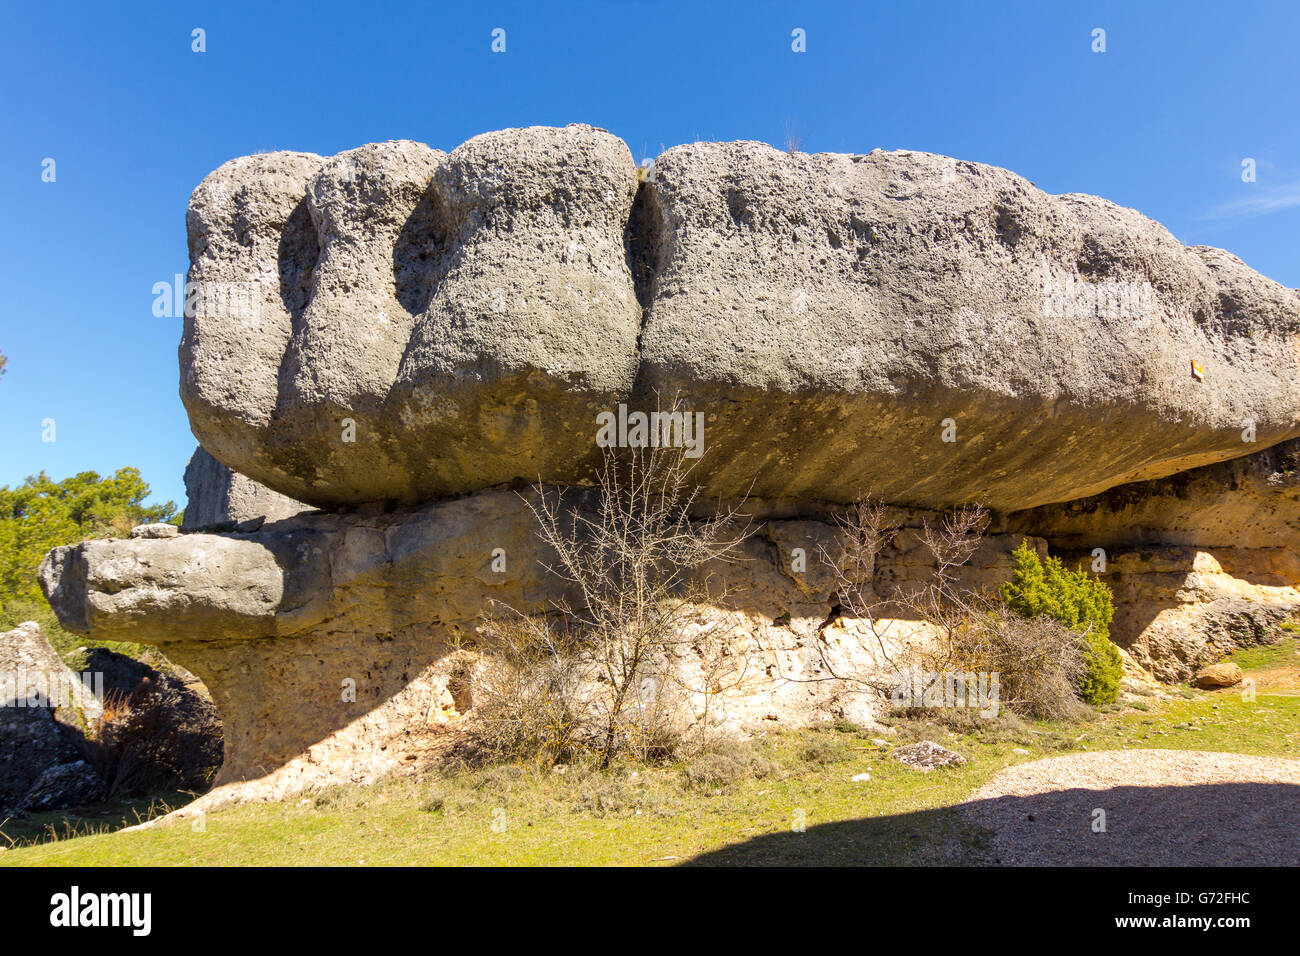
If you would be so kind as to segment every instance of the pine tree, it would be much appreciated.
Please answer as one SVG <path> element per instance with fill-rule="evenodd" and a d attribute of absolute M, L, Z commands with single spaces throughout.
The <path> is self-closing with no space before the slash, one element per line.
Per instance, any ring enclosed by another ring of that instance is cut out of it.
<path fill-rule="evenodd" d="M 1013 553 L 1013 579 L 1001 587 L 1002 598 L 1009 609 L 1026 617 L 1045 615 L 1085 634 L 1084 672 L 1079 687 L 1081 699 L 1092 704 L 1110 703 L 1116 699 L 1122 674 L 1122 661 L 1118 649 L 1109 639 L 1109 628 L 1114 612 L 1111 589 L 1098 579 L 1092 578 L 1080 568 L 1070 571 L 1058 558 L 1048 555 L 1045 565 L 1027 541 L 1023 541 Z"/>

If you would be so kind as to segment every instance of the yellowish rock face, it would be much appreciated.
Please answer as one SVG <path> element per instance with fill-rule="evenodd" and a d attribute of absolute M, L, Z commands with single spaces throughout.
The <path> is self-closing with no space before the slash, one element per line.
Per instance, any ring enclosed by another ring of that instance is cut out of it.
<path fill-rule="evenodd" d="M 1243 678 L 1243 673 L 1240 667 L 1233 663 L 1221 663 L 1202 668 L 1196 675 L 1196 683 L 1203 687 L 1226 687 L 1233 686 L 1241 682 Z"/>

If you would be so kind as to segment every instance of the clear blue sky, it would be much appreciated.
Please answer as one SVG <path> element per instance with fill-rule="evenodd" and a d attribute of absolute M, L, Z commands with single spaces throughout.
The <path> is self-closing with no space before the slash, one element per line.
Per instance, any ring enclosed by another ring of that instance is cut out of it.
<path fill-rule="evenodd" d="M 804 151 L 926 150 L 1010 168 L 1050 192 L 1092 192 L 1151 215 L 1185 242 L 1221 246 L 1285 285 L 1300 284 L 1300 4 L 1295 2 L 1045 3 L 548 3 L 312 3 L 7 4 L 0 36 L 0 346 L 10 361 L 0 385 L 0 485 L 44 469 L 54 477 L 136 464 L 161 498 L 183 503 L 182 469 L 195 444 L 177 393 L 180 320 L 153 317 L 151 286 L 187 269 L 184 214 L 190 191 L 226 159 L 260 150 L 290 149 L 329 154 L 368 142 L 410 137 L 447 151 L 474 134 L 503 127 L 587 122 L 622 136 L 639 160 L 683 141 L 757 139 L 780 145 L 795 135 Z M 491 30 L 506 29 L 506 53 L 491 52 Z M 191 30 L 205 29 L 207 52 L 191 52 Z M 806 30 L 807 53 L 790 50 L 794 28 Z M 1106 30 L 1106 53 L 1092 53 L 1092 30 Z M 1257 182 L 1240 178 L 1244 158 L 1256 160 Z M 55 159 L 56 182 L 42 182 L 42 160 Z M 55 442 L 41 441 L 46 418 L 55 419 Z"/>

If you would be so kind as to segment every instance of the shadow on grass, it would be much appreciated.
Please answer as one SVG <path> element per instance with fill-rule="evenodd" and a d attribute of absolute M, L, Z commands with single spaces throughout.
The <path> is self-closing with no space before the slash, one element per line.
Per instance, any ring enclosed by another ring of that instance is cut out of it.
<path fill-rule="evenodd" d="M 808 826 L 807 831 L 767 834 L 699 856 L 681 865 L 712 866 L 889 865 L 1220 866 L 1300 866 L 1300 786 L 1284 783 L 1232 783 L 1209 785 L 1066 790 L 1024 797 L 1007 796 L 941 809 Z"/>
<path fill-rule="evenodd" d="M 112 800 L 103 803 L 13 817 L 0 816 L 0 848 L 10 849 L 36 845 L 72 838 L 111 833 L 165 814 L 193 801 L 197 795 L 189 791 L 177 791 L 147 797 Z"/>

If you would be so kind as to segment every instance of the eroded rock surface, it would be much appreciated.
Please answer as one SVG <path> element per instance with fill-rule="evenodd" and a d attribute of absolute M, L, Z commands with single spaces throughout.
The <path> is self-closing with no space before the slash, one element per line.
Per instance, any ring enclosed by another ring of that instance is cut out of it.
<path fill-rule="evenodd" d="M 184 477 L 188 501 L 184 513 L 181 529 L 189 531 L 261 520 L 277 521 L 310 509 L 308 505 L 293 500 L 229 468 L 215 459 L 200 446 L 195 451 L 186 467 Z"/>
<path fill-rule="evenodd" d="M 1057 547 L 1073 549 L 1118 548 L 1157 545 L 1275 551 L 1277 562 L 1296 561 L 1288 576 L 1300 580 L 1300 441 L 1289 441 L 1257 451 L 1259 445 L 1241 444 L 1242 456 L 1219 464 L 1193 469 L 1164 479 L 1128 484 L 1099 495 L 1010 515 L 1007 527 L 1045 536 Z"/>
<path fill-rule="evenodd" d="M 1264 447 L 1300 434 L 1300 297 L 1219 250 L 1182 246 L 1160 224 L 1094 196 L 1049 196 L 1008 171 L 917 152 L 792 155 L 758 143 L 698 143 L 667 149 L 641 184 L 626 145 L 603 130 L 574 126 L 500 131 L 475 137 L 447 155 L 410 141 L 368 145 L 329 158 L 278 152 L 230 161 L 204 180 L 189 204 L 191 279 L 203 293 L 181 343 L 182 393 L 196 436 L 220 461 L 295 499 L 319 505 L 425 500 L 522 480 L 567 483 L 591 477 L 597 413 L 623 402 L 648 410 L 673 396 L 705 417 L 705 456 L 698 474 L 710 494 L 848 501 L 866 489 L 902 506 L 933 507 L 977 499 L 1006 512 L 1075 498 L 1239 456 L 1246 422 Z M 243 315 L 222 292 L 232 283 L 253 290 Z"/>
<path fill-rule="evenodd" d="M 491 490 L 414 508 L 368 507 L 349 514 L 304 513 L 248 531 L 94 541 L 52 551 L 41 568 L 41 584 L 64 626 L 96 636 L 155 644 L 208 685 L 224 721 L 226 757 L 218 782 L 247 784 L 237 795 L 273 798 L 331 782 L 365 782 L 418 765 L 474 701 L 475 671 L 491 648 L 480 639 L 482 622 L 507 608 L 529 613 L 547 609 L 566 595 L 561 580 L 544 569 L 554 559 L 543 549 L 528 498 L 508 490 Z M 835 578 L 822 555 L 837 555 L 843 542 L 830 516 L 762 521 L 734 564 L 706 569 L 713 584 L 728 591 L 727 599 L 697 609 L 699 627 L 725 625 L 735 637 L 727 652 L 746 675 L 694 716 L 728 732 L 843 717 L 869 726 L 887 702 L 863 686 L 833 677 L 876 673 L 926 637 L 913 621 L 889 625 L 887 646 L 881 646 L 839 607 Z M 1267 638 L 1270 627 L 1300 606 L 1298 582 L 1283 565 L 1273 585 L 1253 584 L 1243 566 L 1273 551 L 1144 547 L 1112 550 L 1105 578 L 1114 590 L 1118 610 L 1111 634 L 1131 655 L 1134 673 L 1184 681 L 1200 666 L 1232 650 Z M 870 571 L 876 597 L 920 582 L 933 568 L 915 515 Z M 964 587 L 992 588 L 1011 576 L 1010 552 L 1025 535 L 1023 524 L 1015 531 L 990 534 L 961 574 Z M 688 657 L 681 664 L 687 686 L 713 662 Z M 1041 554 L 1048 546 L 1043 537 L 1028 537 Z"/>
<path fill-rule="evenodd" d="M 979 499 L 1006 511 L 1080 497 L 1116 485 L 1238 455 L 1243 420 L 1269 421 L 1264 445 L 1296 433 L 1298 383 L 1295 377 L 1300 298 L 1219 250 L 1184 248 L 1160 224 L 1094 196 L 1048 196 L 1009 171 L 917 152 L 792 155 L 755 142 L 677 146 L 656 159 L 650 194 L 661 210 L 660 261 L 642 340 L 642 381 L 709 410 L 717 488 L 742 488 L 753 475 L 753 493 L 849 500 L 866 487 L 891 502 L 927 507 Z M 952 418 L 954 442 L 941 441 L 944 418 Z M 1194 378 L 1191 360 L 1198 360 L 1207 378 Z"/>
<path fill-rule="evenodd" d="M 1117 555 L 1103 579 L 1112 587 L 1116 609 L 1110 637 L 1129 651 L 1139 663 L 1165 682 L 1185 682 L 1203 665 L 1218 660 L 1235 650 L 1267 642 L 1274 637 L 1277 626 L 1300 610 L 1300 577 L 1261 573 L 1260 552 L 1180 548 L 1146 549 Z"/>
<path fill-rule="evenodd" d="M 1100 550 L 1118 608 L 1111 636 L 1125 648 L 1126 679 L 1134 687 L 1187 678 L 1234 647 L 1258 641 L 1300 605 L 1300 297 L 1219 250 L 1183 246 L 1156 222 L 1092 196 L 1049 196 L 1009 171 L 917 152 L 795 155 L 752 142 L 675 146 L 638 172 L 624 143 L 600 129 L 576 126 L 489 132 L 445 153 L 408 141 L 366 145 L 329 158 L 285 151 L 232 160 L 196 188 L 187 216 L 194 301 L 181 344 L 181 393 L 201 448 L 187 474 L 187 535 L 166 527 L 51 551 L 40 580 L 63 625 L 99 638 L 154 643 L 206 682 L 224 718 L 227 751 L 220 780 L 272 798 L 330 782 L 366 782 L 420 763 L 442 731 L 473 705 L 484 619 L 505 607 L 531 614 L 566 596 L 548 564 L 527 499 L 507 488 L 585 484 L 598 464 L 597 413 L 661 408 L 672 401 L 703 420 L 698 505 L 747 497 L 761 525 L 736 564 L 708 570 L 731 594 L 696 610 L 698 627 L 727 624 L 729 666 L 745 676 L 692 715 L 697 724 L 738 729 L 842 717 L 870 725 L 882 699 L 832 675 L 869 672 L 925 635 L 904 625 L 884 648 L 845 615 L 823 555 L 840 545 L 832 507 L 868 493 L 886 501 L 906 528 L 868 571 L 878 597 L 931 573 L 919 510 L 979 501 L 995 511 L 995 529 L 961 574 L 970 587 L 993 587 L 1010 577 L 1010 552 L 1021 539 L 1089 564 Z M 693 679 L 717 665 L 695 649 L 677 664 Z"/>
<path fill-rule="evenodd" d="M 156 645 L 209 686 L 223 719 L 226 750 L 220 783 L 248 781 L 276 773 L 258 792 L 276 795 L 327 782 L 372 780 L 417 761 L 440 731 L 473 703 L 473 665 L 466 671 L 463 657 L 490 650 L 479 633 L 486 615 L 546 610 L 566 594 L 559 579 L 544 569 L 554 559 L 543 549 L 527 498 L 511 491 L 495 490 L 415 508 L 345 514 L 303 514 L 247 532 L 185 534 L 175 538 L 91 541 L 52 551 L 41 568 L 41 584 L 64 626 L 104 639 L 125 638 Z M 702 571 L 728 598 L 697 610 L 697 626 L 725 625 L 730 635 L 727 690 L 693 710 L 693 720 L 730 731 L 843 717 L 871 725 L 882 702 L 864 687 L 827 679 L 832 673 L 863 674 L 885 665 L 881 647 L 855 633 L 855 622 L 838 616 L 834 578 L 818 555 L 838 553 L 843 543 L 835 526 L 824 520 L 778 520 L 765 523 L 745 542 L 738 562 Z M 882 591 L 920 573 L 924 561 L 906 533 L 872 572 Z M 1006 577 L 1013 538 L 994 535 L 971 562 L 967 583 L 976 586 Z M 686 686 L 699 686 L 702 670 L 719 662 L 687 657 L 680 664 Z M 900 626 L 893 650 L 906 645 L 909 629 Z M 493 570 L 498 548 L 505 557 L 504 570 Z"/>
<path fill-rule="evenodd" d="M 1300 611 L 1300 442 L 1289 441 L 1243 457 L 1161 479 L 1122 486 L 1097 496 L 1012 514 L 1005 523 L 1006 530 L 1040 536 L 1068 560 L 1097 571 L 1114 592 L 1116 610 L 1110 637 L 1132 654 L 1136 661 L 1164 681 L 1188 681 L 1202 665 L 1213 663 L 1234 650 L 1270 639 L 1277 624 Z"/>
<path fill-rule="evenodd" d="M 594 414 L 630 393 L 635 376 L 641 316 L 623 245 L 638 180 L 628 147 L 605 131 L 572 126 L 503 131 L 475 137 L 448 155 L 410 141 L 369 145 L 328 158 L 276 152 L 229 162 L 205 179 L 190 201 L 191 282 L 215 287 L 240 282 L 255 289 L 256 315 L 233 314 L 220 294 L 203 298 L 187 323 L 181 349 L 182 393 L 196 436 L 223 462 L 281 492 L 319 505 L 386 500 L 418 501 L 507 482 L 516 477 L 575 480 L 591 462 Z"/>

